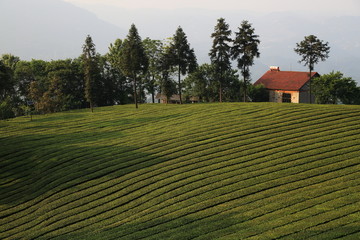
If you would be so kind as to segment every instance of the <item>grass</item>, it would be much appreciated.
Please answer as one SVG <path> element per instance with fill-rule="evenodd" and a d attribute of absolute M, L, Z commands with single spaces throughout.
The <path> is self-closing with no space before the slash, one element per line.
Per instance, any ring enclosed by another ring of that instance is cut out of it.
<path fill-rule="evenodd" d="M 222 104 L 168 105 L 141 105 L 137 111 L 132 105 L 97 108 L 93 114 L 87 110 L 73 111 L 34 117 L 33 121 L 25 117 L 0 122 L 0 239 L 285 239 L 358 239 L 360 234 L 360 106 L 340 106 L 260 103 L 227 103 Z"/>

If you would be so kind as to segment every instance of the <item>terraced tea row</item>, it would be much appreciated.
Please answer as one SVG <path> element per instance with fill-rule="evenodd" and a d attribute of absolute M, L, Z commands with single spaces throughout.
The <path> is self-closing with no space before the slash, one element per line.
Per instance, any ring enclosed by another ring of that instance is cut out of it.
<path fill-rule="evenodd" d="M 0 238 L 62 239 L 66 237 L 74 239 L 185 239 L 196 238 L 200 239 L 219 238 L 229 239 L 250 238 L 273 238 L 296 239 L 331 236 L 330 238 L 356 236 L 360 230 L 358 198 L 359 194 L 360 107 L 279 104 L 207 104 L 174 106 L 154 105 L 143 105 L 138 112 L 129 106 L 113 107 L 99 109 L 93 114 L 83 111 L 72 112 L 36 117 L 33 122 L 23 118 L 1 123 L 1 137 L 0 200 Z M 344 233 L 346 229 L 347 234 L 337 234 L 334 229 Z"/>

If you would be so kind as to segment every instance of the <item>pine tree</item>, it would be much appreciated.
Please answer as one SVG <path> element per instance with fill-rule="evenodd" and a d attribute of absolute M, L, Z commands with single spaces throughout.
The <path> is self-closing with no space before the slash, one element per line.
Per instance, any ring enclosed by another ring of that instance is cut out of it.
<path fill-rule="evenodd" d="M 243 77 L 244 82 L 243 86 L 244 92 L 243 90 L 244 103 L 247 99 L 247 87 L 250 83 L 250 71 L 249 67 L 254 64 L 254 57 L 258 58 L 260 55 L 258 48 L 260 41 L 258 38 L 259 36 L 254 34 L 255 30 L 248 21 L 243 21 L 240 27 L 238 28 L 239 32 L 235 32 L 236 36 L 231 49 L 232 60 L 237 60 L 237 65 Z"/>
<path fill-rule="evenodd" d="M 170 49 L 169 49 L 171 61 L 171 65 L 177 67 L 178 73 L 178 91 L 180 98 L 180 103 L 182 103 L 182 95 L 181 76 L 194 71 L 197 66 L 197 62 L 194 50 L 190 48 L 190 45 L 187 40 L 187 37 L 182 28 L 179 26 L 176 32 L 173 37 L 173 41 L 170 44 Z"/>
<path fill-rule="evenodd" d="M 96 76 L 99 72 L 96 53 L 95 46 L 90 35 L 88 35 L 83 46 L 83 53 L 82 55 L 84 71 L 85 83 L 85 97 L 87 101 L 88 103 L 89 101 L 91 111 L 93 112 L 93 109 L 96 96 Z"/>
<path fill-rule="evenodd" d="M 324 61 L 329 57 L 330 47 L 328 46 L 328 42 L 324 43 L 323 41 L 318 39 L 316 36 L 312 35 L 308 36 L 306 36 L 304 40 L 299 43 L 297 43 L 297 47 L 293 50 L 303 58 L 298 62 L 303 62 L 305 66 L 309 66 L 309 103 L 313 103 L 312 96 L 311 82 L 312 78 L 312 72 L 314 69 L 314 65 L 321 61 L 319 60 Z"/>
<path fill-rule="evenodd" d="M 120 55 L 120 66 L 122 73 L 133 81 L 134 96 L 134 100 L 136 108 L 138 108 L 137 85 L 138 75 L 146 73 L 148 66 L 149 62 L 143 46 L 141 38 L 138 33 L 136 26 L 132 24 L 126 39 L 125 39 L 121 48 Z"/>
<path fill-rule="evenodd" d="M 171 76 L 174 74 L 173 69 L 171 66 L 171 62 L 170 45 L 166 44 L 164 44 L 162 52 L 159 61 L 159 71 L 161 72 L 160 87 L 160 91 L 162 95 L 166 96 L 166 103 L 168 103 L 170 98 L 174 94 L 176 94 L 176 85 Z"/>
<path fill-rule="evenodd" d="M 222 92 L 223 90 L 222 85 L 224 80 L 224 76 L 225 72 L 231 68 L 230 59 L 230 52 L 231 48 L 229 44 L 233 41 L 230 37 L 231 33 L 229 29 L 229 25 L 226 23 L 224 18 L 219 18 L 217 24 L 214 29 L 214 33 L 210 36 L 213 38 L 213 44 L 209 54 L 212 63 L 215 66 L 216 70 L 219 74 L 219 101 L 222 102 Z"/>
<path fill-rule="evenodd" d="M 161 65 L 160 67 L 163 48 L 163 43 L 159 40 L 153 40 L 149 38 L 147 38 L 143 40 L 143 44 L 145 49 L 146 54 L 149 60 L 149 66 L 145 76 L 145 87 L 147 90 L 152 96 L 152 103 L 155 103 L 155 93 L 159 86 L 159 81 L 161 77 Z"/>

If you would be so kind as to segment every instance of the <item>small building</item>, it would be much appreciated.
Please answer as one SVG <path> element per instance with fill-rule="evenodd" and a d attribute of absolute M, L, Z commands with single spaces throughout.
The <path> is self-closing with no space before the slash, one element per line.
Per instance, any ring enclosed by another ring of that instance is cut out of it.
<path fill-rule="evenodd" d="M 263 76 L 254 83 L 254 85 L 262 84 L 269 92 L 269 101 L 272 102 L 306 103 L 309 103 L 309 83 L 310 79 L 309 72 L 285 71 L 280 71 L 280 67 L 270 67 L 270 70 L 266 72 Z M 321 76 L 316 72 L 312 72 L 312 78 Z M 312 95 L 312 101 L 314 101 L 314 97 Z"/>
<path fill-rule="evenodd" d="M 169 100 L 169 102 L 167 102 L 167 100 L 166 95 L 159 93 L 158 93 L 155 98 L 159 104 L 160 103 L 167 104 L 165 103 L 174 104 L 180 104 L 180 95 L 176 94 L 172 95 Z M 193 97 L 193 96 L 185 99 L 182 96 L 182 102 L 198 103 L 199 101 L 199 97 Z"/>
<path fill-rule="evenodd" d="M 159 93 L 158 93 L 155 98 L 158 102 L 158 103 L 162 103 L 167 104 L 165 103 L 174 104 L 180 104 L 180 96 L 176 94 L 172 95 L 167 103 L 167 99 L 166 95 Z"/>

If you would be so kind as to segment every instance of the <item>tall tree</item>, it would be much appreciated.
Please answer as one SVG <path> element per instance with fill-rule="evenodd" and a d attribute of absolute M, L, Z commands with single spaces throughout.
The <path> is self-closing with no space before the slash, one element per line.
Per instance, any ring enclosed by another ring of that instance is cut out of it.
<path fill-rule="evenodd" d="M 139 76 L 147 71 L 148 65 L 148 59 L 145 52 L 141 38 L 138 33 L 136 26 L 132 24 L 126 39 L 125 39 L 121 48 L 120 55 L 120 66 L 122 71 L 124 75 L 131 79 L 133 82 L 134 96 L 134 100 L 136 108 L 138 108 L 137 87 L 137 81 Z"/>
<path fill-rule="evenodd" d="M 109 51 L 106 57 L 112 68 L 108 71 L 111 71 L 114 79 L 114 83 L 117 89 L 116 90 L 116 102 L 122 104 L 126 104 L 131 102 L 133 100 L 128 97 L 133 94 L 131 83 L 128 82 L 126 76 L 122 73 L 121 66 L 121 50 L 123 46 L 123 41 L 120 39 L 116 39 L 114 43 L 115 44 L 110 44 Z"/>
<path fill-rule="evenodd" d="M 324 42 L 313 35 L 308 35 L 310 36 L 306 36 L 304 40 L 299 43 L 297 43 L 297 47 L 293 50 L 303 58 L 298 62 L 303 63 L 304 63 L 304 65 L 309 67 L 309 78 L 310 76 L 309 85 L 309 102 L 312 103 L 312 93 L 311 84 L 312 72 L 314 69 L 314 65 L 318 63 L 320 61 L 325 61 L 329 56 L 330 48 L 328 42 Z"/>
<path fill-rule="evenodd" d="M 195 96 L 199 98 L 199 101 L 204 101 L 209 102 L 214 100 L 217 95 L 217 87 L 215 83 L 214 85 L 214 81 L 215 77 L 214 78 L 215 72 L 213 66 L 214 65 L 207 64 L 203 64 L 198 67 L 196 71 L 188 75 L 184 81 L 185 85 L 186 94 L 193 97 Z"/>
<path fill-rule="evenodd" d="M 203 64 L 198 67 L 196 71 L 188 75 L 184 81 L 186 86 L 186 92 L 188 96 L 194 96 L 199 97 L 199 101 L 213 102 L 219 100 L 219 86 L 217 77 L 217 73 L 213 64 Z M 223 74 L 223 82 L 222 87 L 224 91 L 222 98 L 225 101 L 240 101 L 240 93 L 237 89 L 241 88 L 240 87 L 239 75 L 238 75 L 236 70 L 230 69 Z"/>
<path fill-rule="evenodd" d="M 0 102 L 4 100 L 5 98 L 9 97 L 13 94 L 15 90 L 13 81 L 12 80 L 12 75 L 11 70 L 0 58 Z"/>
<path fill-rule="evenodd" d="M 237 61 L 237 65 L 240 70 L 243 77 L 244 85 L 243 83 L 244 89 L 243 93 L 244 99 L 244 103 L 247 99 L 247 87 L 250 81 L 250 66 L 254 65 L 254 57 L 258 58 L 260 55 L 258 47 L 260 43 L 259 36 L 255 34 L 255 30 L 252 26 L 248 21 L 243 21 L 238 29 L 239 31 L 234 33 L 236 34 L 235 39 L 233 43 L 233 47 L 231 49 L 232 59 Z"/>
<path fill-rule="evenodd" d="M 348 104 L 357 104 L 359 100 L 359 90 L 355 81 L 350 77 L 344 77 L 343 73 L 339 72 L 333 72 L 323 75 L 320 77 L 313 79 L 313 91 L 316 99 L 316 103 L 325 104 L 335 104 L 339 103 Z"/>
<path fill-rule="evenodd" d="M 162 41 L 158 40 L 153 40 L 149 38 L 147 38 L 143 40 L 144 49 L 149 60 L 149 66 L 145 76 L 145 87 L 150 94 L 152 95 L 152 103 L 156 102 L 155 101 L 155 91 L 157 90 L 158 86 L 158 82 L 160 78 L 161 74 L 161 59 L 163 51 L 163 45 Z"/>
<path fill-rule="evenodd" d="M 29 94 L 30 83 L 36 81 L 42 92 L 44 90 L 47 84 L 46 82 L 48 74 L 47 69 L 46 71 L 47 66 L 47 62 L 40 60 L 36 60 L 34 59 L 30 61 L 19 61 L 16 66 L 14 73 L 15 82 L 16 82 L 17 93 L 21 99 L 25 102 L 33 101 Z"/>
<path fill-rule="evenodd" d="M 84 107 L 86 106 L 86 101 L 84 97 L 84 75 L 81 68 L 81 59 L 74 60 L 70 59 L 66 59 L 64 60 L 54 60 L 48 63 L 46 69 L 48 73 L 47 76 L 47 80 L 48 92 L 52 85 L 57 90 L 61 89 L 61 93 L 58 91 L 53 91 L 58 95 L 60 94 L 63 99 L 61 108 L 54 109 L 55 111 L 62 110 L 74 109 Z"/>
<path fill-rule="evenodd" d="M 170 44 L 170 49 L 169 49 L 171 61 L 172 65 L 177 67 L 178 75 L 178 92 L 180 99 L 180 103 L 182 103 L 182 93 L 181 76 L 192 72 L 196 69 L 197 65 L 196 55 L 195 57 L 194 49 L 190 48 L 190 45 L 187 40 L 187 37 L 182 28 L 179 26 L 174 35 L 172 39 L 173 40 Z"/>
<path fill-rule="evenodd" d="M 15 80 L 14 73 L 16 68 L 16 64 L 20 61 L 19 57 L 14 56 L 10 54 L 5 54 L 0 57 L 0 105 L 2 105 L 0 112 L 0 119 L 5 118 L 12 117 L 16 115 L 13 109 L 15 109 L 17 105 L 21 104 L 21 99 L 16 93 L 18 88 Z"/>
<path fill-rule="evenodd" d="M 176 90 L 176 85 L 172 78 L 173 72 L 174 74 L 173 69 L 171 66 L 171 56 L 169 52 L 170 50 L 170 44 L 165 44 L 163 47 L 162 53 L 159 60 L 159 69 L 161 73 L 160 84 L 160 93 L 165 96 L 166 96 L 166 103 L 168 103 L 170 98 L 174 94 L 176 94 L 177 88 Z"/>
<path fill-rule="evenodd" d="M 222 86 L 224 79 L 224 73 L 231 68 L 230 60 L 231 48 L 229 44 L 233 41 L 230 37 L 231 33 L 229 29 L 229 25 L 226 23 L 224 18 L 220 18 L 217 23 L 211 36 L 213 39 L 213 44 L 209 54 L 212 64 L 214 64 L 216 71 L 219 75 L 219 101 L 222 102 L 222 95 L 223 90 Z"/>
<path fill-rule="evenodd" d="M 96 79 L 99 72 L 98 66 L 97 57 L 95 46 L 90 35 L 88 35 L 83 46 L 83 56 L 82 54 L 84 70 L 85 86 L 85 97 L 88 102 L 89 102 L 91 110 L 93 113 L 93 109 L 96 95 Z"/>
<path fill-rule="evenodd" d="M 15 71 L 16 65 L 20 60 L 20 58 L 11 54 L 3 54 L 1 58 L 5 65 L 6 65 L 13 71 Z"/>

